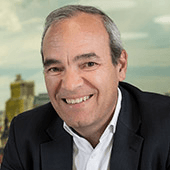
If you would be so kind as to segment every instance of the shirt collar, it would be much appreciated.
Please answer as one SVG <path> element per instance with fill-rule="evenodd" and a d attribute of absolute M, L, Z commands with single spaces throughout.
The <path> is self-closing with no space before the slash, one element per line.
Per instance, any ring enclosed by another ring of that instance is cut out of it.
<path fill-rule="evenodd" d="M 112 118 L 108 126 L 111 125 L 115 128 L 113 128 L 113 133 L 115 133 L 117 122 L 121 107 L 122 95 L 122 94 L 119 88 L 118 89 L 118 98 L 115 110 Z"/>
<path fill-rule="evenodd" d="M 115 110 L 112 118 L 109 124 L 105 130 L 102 136 L 101 137 L 102 139 L 105 135 L 105 132 L 109 129 L 113 132 L 111 133 L 115 133 L 117 122 L 119 114 L 121 108 L 122 94 L 119 88 L 118 89 L 118 98 Z M 80 137 L 67 125 L 64 121 L 63 127 L 68 133 L 74 137 Z"/>

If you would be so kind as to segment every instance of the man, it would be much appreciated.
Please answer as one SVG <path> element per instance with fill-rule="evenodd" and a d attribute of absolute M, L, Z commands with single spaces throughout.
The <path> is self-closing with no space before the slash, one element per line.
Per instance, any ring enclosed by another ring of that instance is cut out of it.
<path fill-rule="evenodd" d="M 2 165 L 2 170 L 90 170 L 170 170 L 170 134 L 169 130 L 170 124 L 170 98 L 155 94 L 143 92 L 136 88 L 126 83 L 122 83 L 126 76 L 127 62 L 127 53 L 123 48 L 120 39 L 119 31 L 111 19 L 102 12 L 94 7 L 78 6 L 67 6 L 54 11 L 47 17 L 44 34 L 42 40 L 42 54 L 44 69 L 45 80 L 51 103 L 21 114 L 14 119 L 11 124 L 9 139 L 4 152 L 4 159 Z"/>

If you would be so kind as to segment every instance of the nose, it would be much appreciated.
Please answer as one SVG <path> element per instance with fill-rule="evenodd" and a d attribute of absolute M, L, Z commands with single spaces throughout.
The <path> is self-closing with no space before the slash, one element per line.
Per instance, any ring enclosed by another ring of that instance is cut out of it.
<path fill-rule="evenodd" d="M 61 87 L 66 90 L 70 91 L 74 91 L 75 90 L 83 85 L 83 79 L 81 75 L 77 71 L 73 70 L 69 70 L 65 71 L 65 73 L 63 77 Z"/>

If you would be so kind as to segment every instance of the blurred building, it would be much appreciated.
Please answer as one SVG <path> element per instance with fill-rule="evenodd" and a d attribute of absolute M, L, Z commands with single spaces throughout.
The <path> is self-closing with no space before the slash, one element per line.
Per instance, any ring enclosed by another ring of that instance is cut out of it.
<path fill-rule="evenodd" d="M 21 75 L 17 75 L 15 81 L 11 83 L 10 88 L 11 92 L 11 96 L 9 100 L 6 103 L 6 115 L 10 123 L 13 118 L 13 117 L 25 111 L 33 108 L 34 96 L 34 82 L 32 81 L 26 81 L 22 80 Z"/>
<path fill-rule="evenodd" d="M 0 111 L 0 139 L 2 137 L 5 127 L 5 112 L 4 111 Z M 0 142 L 0 148 L 4 147 L 3 146 L 1 139 Z"/>
<path fill-rule="evenodd" d="M 7 140 L 7 138 L 4 140 L 3 141 L 4 137 L 3 139 L 4 135 L 5 130 L 8 134 L 8 132 L 5 129 L 5 119 L 6 115 L 5 117 L 5 111 L 0 111 L 0 164 L 1 164 L 3 156 L 3 150 Z"/>
<path fill-rule="evenodd" d="M 9 131 L 9 126 L 13 118 L 19 114 L 27 110 L 29 110 L 47 103 L 49 102 L 49 98 L 47 93 L 42 93 L 37 96 L 34 96 L 34 82 L 32 81 L 23 81 L 21 75 L 17 75 L 15 81 L 10 84 L 11 97 L 10 98 L 6 103 L 6 110 L 4 111 L 0 111 L 0 165 L 3 157 L 3 150 L 5 146 L 8 139 Z"/>
<path fill-rule="evenodd" d="M 4 130 L 2 129 L 4 125 L 5 115 L 5 111 L 0 111 L 0 133 Z"/>
<path fill-rule="evenodd" d="M 8 126 L 9 123 L 7 118 L 5 118 L 4 124 L 4 128 L 1 138 L 1 148 L 4 148 L 6 144 L 8 138 L 9 132 L 9 124 Z"/>
<path fill-rule="evenodd" d="M 47 103 L 50 101 L 49 97 L 47 93 L 43 93 L 39 94 L 39 95 L 34 97 L 34 107 L 37 107 Z"/>

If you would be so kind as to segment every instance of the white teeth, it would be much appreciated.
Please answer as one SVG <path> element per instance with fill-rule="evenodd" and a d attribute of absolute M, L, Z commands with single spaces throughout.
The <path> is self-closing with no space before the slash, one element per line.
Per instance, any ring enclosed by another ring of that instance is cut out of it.
<path fill-rule="evenodd" d="M 69 104 L 77 104 L 82 102 L 85 101 L 91 97 L 89 96 L 85 96 L 85 97 L 74 99 L 66 99 L 66 102 Z"/>

